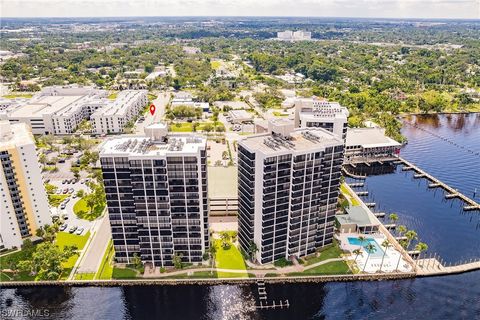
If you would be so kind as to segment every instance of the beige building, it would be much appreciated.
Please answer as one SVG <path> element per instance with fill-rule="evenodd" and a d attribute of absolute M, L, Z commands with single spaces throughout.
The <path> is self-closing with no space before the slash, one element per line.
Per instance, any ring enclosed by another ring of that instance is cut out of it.
<path fill-rule="evenodd" d="M 0 249 L 7 248 L 20 247 L 25 239 L 35 235 L 36 230 L 43 225 L 51 223 L 49 205 L 42 179 L 41 172 L 37 157 L 34 139 L 27 125 L 22 123 L 12 125 L 5 121 L 0 121 Z"/>

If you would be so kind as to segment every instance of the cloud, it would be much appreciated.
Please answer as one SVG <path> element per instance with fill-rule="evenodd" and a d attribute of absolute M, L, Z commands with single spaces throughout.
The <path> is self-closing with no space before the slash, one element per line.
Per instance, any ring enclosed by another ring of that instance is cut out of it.
<path fill-rule="evenodd" d="M 311 16 L 362 17 L 381 17 L 404 18 L 412 17 L 423 18 L 465 18 L 476 19 L 480 18 L 480 0 L 1 0 L 1 12 L 2 17 L 71 16 L 210 16 Z"/>

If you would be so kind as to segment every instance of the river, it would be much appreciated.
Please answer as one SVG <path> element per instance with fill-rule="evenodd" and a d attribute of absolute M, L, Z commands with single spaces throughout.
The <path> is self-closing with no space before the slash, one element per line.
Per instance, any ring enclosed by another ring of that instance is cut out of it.
<path fill-rule="evenodd" d="M 33 288 L 1 289 L 0 294 L 1 317 L 7 319 L 16 309 L 24 312 L 15 314 L 17 319 L 33 319 L 32 310 L 40 312 L 44 319 L 278 319 L 410 319 L 414 318 L 437 319 L 480 319 L 480 271 L 458 275 L 394 281 L 311 284 L 266 285 L 269 299 L 289 299 L 290 309 L 263 311 L 256 310 L 256 285 L 180 286 L 162 286 L 95 288 Z M 368 199 L 377 202 L 379 210 L 398 213 L 399 223 L 416 230 L 420 239 L 429 245 L 429 251 L 438 253 L 447 263 L 480 256 L 480 213 L 464 213 L 461 209 L 463 204 L 458 200 L 444 200 L 444 191 L 428 189 L 426 180 L 413 178 L 413 172 L 402 172 L 400 167 L 393 167 L 380 174 L 371 174 L 366 180 L 366 189 L 370 192 Z M 475 188 L 480 189 L 480 156 L 476 154 L 480 149 L 480 114 L 458 115 L 412 116 L 405 119 L 404 133 L 410 141 L 402 151 L 403 157 L 473 198 Z M 477 191 L 476 200 L 480 199 Z"/>

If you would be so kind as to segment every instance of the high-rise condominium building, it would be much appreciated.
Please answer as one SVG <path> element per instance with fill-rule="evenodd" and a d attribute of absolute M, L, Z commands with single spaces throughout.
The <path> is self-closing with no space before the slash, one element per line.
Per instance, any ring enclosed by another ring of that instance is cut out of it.
<path fill-rule="evenodd" d="M 343 158 L 344 143 L 342 138 L 320 128 L 294 128 L 294 124 L 285 120 L 278 120 L 269 124 L 269 133 L 261 134 L 247 137 L 240 141 L 238 149 L 239 239 L 242 249 L 247 253 L 252 243 L 257 245 L 256 259 L 261 263 L 270 263 L 281 258 L 288 258 L 293 255 L 299 257 L 313 253 L 316 249 L 331 243 L 334 231 L 334 216 L 336 208 Z"/>
<path fill-rule="evenodd" d="M 348 109 L 342 106 L 337 102 L 332 102 L 314 97 L 309 98 L 299 98 L 295 100 L 295 126 L 297 127 L 306 128 L 317 127 L 325 129 L 345 139 L 347 130 L 347 119 L 349 114 Z"/>
<path fill-rule="evenodd" d="M 35 235 L 35 231 L 40 227 L 51 222 L 49 205 L 42 179 L 41 172 L 37 157 L 34 139 L 26 124 L 17 124 L 11 125 L 6 121 L 0 121 L 0 238 L 0 248 L 20 247 L 25 239 Z"/>
<path fill-rule="evenodd" d="M 106 141 L 103 145 L 100 154 L 100 158 L 104 181 L 113 241 L 117 262 L 129 263 L 136 253 L 144 263 L 149 263 L 154 266 L 172 266 L 174 254 L 182 255 L 185 262 L 201 262 L 203 254 L 209 246 L 206 158 L 206 138 L 194 135 L 167 135 L 167 127 L 163 124 L 153 124 L 145 129 L 147 136 L 123 136 Z"/>

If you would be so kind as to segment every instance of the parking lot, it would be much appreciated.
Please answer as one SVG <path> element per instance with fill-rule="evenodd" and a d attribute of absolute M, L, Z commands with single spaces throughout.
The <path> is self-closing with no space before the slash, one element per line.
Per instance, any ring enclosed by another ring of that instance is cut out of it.
<path fill-rule="evenodd" d="M 56 194 L 65 194 L 69 196 L 64 200 L 65 205 L 64 209 L 61 203 L 53 212 L 53 216 L 57 216 L 68 225 L 65 231 L 68 231 L 71 227 L 84 228 L 83 235 L 91 228 L 93 222 L 87 220 L 79 219 L 75 214 L 73 210 L 74 205 L 79 199 L 75 194 L 80 190 L 84 190 L 86 193 L 89 189 L 85 182 L 85 178 L 79 181 L 74 183 L 62 183 L 65 179 L 63 180 L 51 180 L 49 183 L 57 187 L 58 188 Z M 67 193 L 64 193 L 65 189 L 69 189 Z M 84 183 L 80 183 L 83 181 Z"/>

